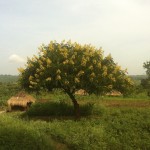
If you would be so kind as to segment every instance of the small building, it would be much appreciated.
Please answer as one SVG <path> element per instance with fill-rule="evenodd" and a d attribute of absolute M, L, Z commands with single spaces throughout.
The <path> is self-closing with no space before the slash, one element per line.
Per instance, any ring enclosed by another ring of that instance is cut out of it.
<path fill-rule="evenodd" d="M 83 96 L 87 95 L 89 94 L 85 91 L 86 90 L 81 89 L 77 91 L 76 90 L 75 95 L 85 95 Z"/>
<path fill-rule="evenodd" d="M 122 93 L 116 90 L 112 90 L 112 91 L 105 94 L 108 96 L 113 97 L 117 97 L 122 96 Z"/>
<path fill-rule="evenodd" d="M 26 110 L 30 107 L 32 103 L 34 103 L 36 99 L 32 96 L 24 92 L 20 92 L 15 96 L 11 97 L 7 102 L 8 107 L 8 111 L 12 111 L 13 109 L 20 108 L 19 110 Z"/>

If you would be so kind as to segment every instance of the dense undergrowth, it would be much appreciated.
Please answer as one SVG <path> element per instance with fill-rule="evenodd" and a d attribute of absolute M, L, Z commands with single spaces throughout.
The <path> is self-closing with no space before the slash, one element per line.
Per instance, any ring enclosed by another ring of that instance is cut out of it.
<path fill-rule="evenodd" d="M 0 118 L 0 149 L 3 150 L 32 150 L 47 150 L 52 149 L 52 147 L 49 139 L 43 133 L 39 131 L 34 128 L 34 124 L 33 126 L 28 123 L 16 118 L 8 116 L 9 115 L 1 115 Z"/>
<path fill-rule="evenodd" d="M 73 106 L 68 96 L 60 91 L 56 91 L 48 94 L 44 92 L 40 95 L 37 96 L 33 94 L 38 100 L 38 102 L 31 106 L 31 108 L 26 112 L 16 112 L 6 113 L 0 114 L 0 150 L 29 150 L 33 149 L 38 150 L 69 150 L 67 149 L 76 150 L 138 150 L 149 150 L 150 148 L 150 100 L 143 92 L 138 95 L 133 95 L 127 98 L 121 97 L 114 98 L 110 97 L 105 97 L 92 95 L 88 96 L 77 96 L 77 99 L 80 105 L 80 110 L 81 116 L 80 120 L 74 120 L 74 115 Z M 0 105 L 6 107 L 5 105 L 8 98 L 9 98 L 19 90 L 18 86 L 13 84 L 16 88 L 6 85 L 6 89 L 1 88 L 1 97 L 2 102 Z M 11 87 L 14 90 L 10 90 Z"/>
<path fill-rule="evenodd" d="M 38 143 L 39 149 L 47 149 L 47 141 L 49 141 L 49 146 L 54 145 L 51 143 L 51 139 L 56 142 L 54 148 L 57 147 L 57 143 L 63 143 L 66 145 L 66 149 L 77 150 L 104 150 L 102 149 L 111 150 L 121 149 L 126 150 L 137 150 L 135 149 L 144 150 L 149 150 L 150 148 L 150 113 L 150 109 L 146 108 L 134 108 L 122 107 L 118 108 L 114 107 L 105 107 L 100 106 L 99 109 L 103 109 L 95 114 L 94 113 L 89 116 L 83 117 L 79 120 L 75 121 L 73 116 L 66 119 L 65 117 L 60 119 L 59 116 L 55 116 L 55 118 L 49 116 L 50 119 L 46 121 L 43 121 L 42 118 L 35 119 L 17 112 L 12 113 L 8 113 L 0 116 L 1 132 L 0 145 L 4 144 L 10 147 L 15 143 L 19 143 L 15 147 L 26 144 L 26 149 L 34 149 L 33 145 L 36 145 L 36 141 Z M 93 109 L 98 109 L 98 105 L 97 108 L 93 107 Z M 5 124 L 5 128 L 1 126 Z M 40 147 L 42 143 L 42 147 Z"/>

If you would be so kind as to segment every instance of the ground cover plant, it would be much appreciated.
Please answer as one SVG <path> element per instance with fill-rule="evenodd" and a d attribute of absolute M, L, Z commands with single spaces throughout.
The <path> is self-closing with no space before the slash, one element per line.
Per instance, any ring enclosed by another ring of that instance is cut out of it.
<path fill-rule="evenodd" d="M 7 83 L 2 83 L 1 81 L 0 86 L 0 109 L 1 109 L 6 106 L 6 103 L 8 99 L 12 96 L 16 95 L 18 91 L 19 93 L 20 90 L 20 86 L 16 83 L 18 82 L 9 83 L 5 82 Z"/>
<path fill-rule="evenodd" d="M 52 147 L 50 143 L 50 139 L 49 139 L 40 132 L 38 130 L 34 129 L 34 126 L 32 126 L 25 122 L 15 118 L 2 114 L 1 113 L 0 120 L 0 149 L 3 150 L 21 150 L 19 149 L 26 150 L 32 150 L 30 149 L 37 150 L 41 150 L 46 149 L 44 150 L 52 149 Z"/>
<path fill-rule="evenodd" d="M 30 127 L 36 131 L 40 134 L 43 135 L 51 140 L 55 141 L 55 145 L 54 149 L 61 143 L 63 143 L 63 148 L 67 149 L 76 150 L 99 150 L 108 149 L 113 150 L 120 149 L 127 150 L 129 149 L 134 150 L 138 149 L 145 150 L 149 150 L 150 146 L 150 138 L 149 140 L 150 132 L 150 104 L 148 100 L 143 101 L 148 105 L 141 107 L 134 104 L 141 103 L 143 102 L 137 100 L 137 101 L 132 100 L 128 101 L 126 107 L 124 104 L 124 100 L 104 100 L 103 107 L 103 111 L 102 109 L 102 105 L 99 105 L 99 101 L 97 101 L 97 107 L 95 108 L 97 113 L 86 116 L 81 117 L 81 120 L 75 121 L 73 116 L 68 118 L 64 117 L 60 118 L 59 116 L 51 117 L 50 115 L 48 120 L 44 121 L 42 117 L 35 118 L 35 115 L 32 119 L 28 116 L 23 116 L 22 113 L 15 112 L 13 113 L 9 113 L 5 114 L 5 118 L 11 118 L 12 121 L 10 127 L 15 123 L 15 120 L 20 122 L 20 129 L 23 124 L 26 124 L 25 127 Z M 120 105 L 118 106 L 114 105 L 110 106 L 113 101 L 115 102 L 117 101 Z M 100 109 L 101 111 L 97 112 L 97 109 Z M 81 103 L 84 103 L 84 101 L 81 100 Z M 110 105 L 105 105 L 110 103 Z"/>
<path fill-rule="evenodd" d="M 50 93 L 44 92 L 37 96 L 37 97 L 33 94 L 37 99 L 37 103 L 30 108 L 26 113 L 22 112 L 18 112 L 6 113 L 0 114 L 0 141 L 1 149 L 9 149 L 14 146 L 14 149 L 20 148 L 20 146 L 26 145 L 24 149 L 34 149 L 34 144 L 35 146 L 38 141 L 39 147 L 35 147 L 35 149 L 50 149 L 75 150 L 98 150 L 109 149 L 113 150 L 120 149 L 128 150 L 143 149 L 148 150 L 150 147 L 150 138 L 149 140 L 150 132 L 150 101 L 147 96 L 143 99 L 139 98 L 137 99 L 126 97 L 128 98 L 120 97 L 104 97 L 93 95 L 87 96 L 83 96 L 77 95 L 78 101 L 81 107 L 81 119 L 77 121 L 74 120 L 72 105 L 70 101 L 68 96 L 61 91 L 57 90 Z"/>

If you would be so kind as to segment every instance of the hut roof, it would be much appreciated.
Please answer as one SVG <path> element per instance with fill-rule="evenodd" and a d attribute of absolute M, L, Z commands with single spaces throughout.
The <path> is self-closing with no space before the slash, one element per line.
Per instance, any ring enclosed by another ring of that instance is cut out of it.
<path fill-rule="evenodd" d="M 122 94 L 122 93 L 116 90 L 112 90 L 112 91 L 105 94 L 108 96 L 121 96 Z"/>
<path fill-rule="evenodd" d="M 30 102 L 34 103 L 36 99 L 32 96 L 24 92 L 19 92 L 19 93 L 14 96 L 13 96 L 7 101 L 8 105 L 16 105 L 23 106 L 28 105 L 26 104 Z"/>

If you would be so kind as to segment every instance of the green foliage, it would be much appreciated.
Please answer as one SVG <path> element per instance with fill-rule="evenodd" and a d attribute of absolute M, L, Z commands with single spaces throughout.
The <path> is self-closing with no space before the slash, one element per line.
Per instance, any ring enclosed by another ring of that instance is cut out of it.
<path fill-rule="evenodd" d="M 19 149 L 26 150 L 48 150 L 52 149 L 52 147 L 49 142 L 47 137 L 43 134 L 34 128 L 34 126 L 32 126 L 27 123 L 15 118 L 9 117 L 6 115 L 1 115 L 0 118 L 0 149 L 3 150 L 21 150 Z"/>
<path fill-rule="evenodd" d="M 72 116 L 74 115 L 73 106 L 68 103 L 67 103 L 63 101 L 57 102 L 56 101 L 54 102 L 36 103 L 31 106 L 26 113 L 29 116 L 47 116 L 51 117 L 50 116 L 54 117 L 61 116 Z M 85 103 L 87 104 L 82 104 L 80 107 L 80 115 L 83 116 L 98 115 L 102 115 L 102 114 L 105 109 L 105 107 L 103 106 L 98 105 L 98 106 L 93 103 Z"/>
<path fill-rule="evenodd" d="M 141 80 L 141 84 L 145 90 L 146 88 L 147 90 L 147 95 L 150 96 L 150 61 L 148 61 L 144 63 L 143 66 L 146 70 L 146 73 L 148 77 L 145 79 Z"/>
<path fill-rule="evenodd" d="M 97 150 L 102 149 L 106 149 L 106 144 L 104 140 L 104 134 L 105 136 L 104 128 L 100 123 L 98 124 L 93 123 L 95 122 L 91 122 L 83 119 L 79 122 L 75 122 L 70 120 L 68 121 L 61 122 L 57 121 L 55 121 L 51 124 L 49 124 L 50 132 L 51 136 L 57 140 L 67 143 L 67 144 L 70 149 L 77 150 L 93 150 L 91 149 Z"/>
<path fill-rule="evenodd" d="M 21 113 L 13 113 L 1 114 L 0 119 L 0 138 L 0 149 L 2 149 L 1 140 L 10 141 L 10 144 L 4 145 L 9 147 L 14 141 L 19 143 L 23 147 L 25 142 L 27 144 L 24 148 L 28 149 L 27 146 L 30 145 L 30 148 L 37 145 L 36 142 L 40 145 L 45 146 L 48 141 L 51 146 L 51 138 L 55 142 L 55 146 L 60 143 L 63 143 L 68 149 L 77 150 L 98 150 L 109 149 L 114 150 L 119 149 L 128 150 L 143 149 L 147 150 L 150 149 L 150 116 L 149 101 L 142 101 L 136 100 L 126 100 L 118 98 L 109 98 L 107 101 L 105 97 L 100 101 L 100 97 L 95 96 L 91 94 L 92 103 L 87 104 L 86 101 L 91 102 L 91 100 L 83 96 L 79 97 L 79 102 L 81 106 L 81 112 L 83 109 L 83 115 L 84 117 L 77 121 L 74 121 L 73 117 L 70 116 L 70 112 L 73 112 L 70 103 L 62 102 L 58 102 L 58 100 L 50 101 L 48 103 L 42 104 L 37 103 L 37 106 L 35 105 L 32 106 L 30 112 L 31 118 L 25 115 L 25 117 L 23 120 L 23 115 L 20 116 Z M 39 121 L 44 118 L 39 116 L 44 116 L 46 120 L 46 111 L 50 112 L 49 113 L 46 121 Z M 106 104 L 113 104 L 107 107 L 102 106 L 101 103 Z M 112 105 L 116 102 L 123 105 Z M 130 104 L 139 105 L 137 108 Z M 36 147 L 32 149 L 42 149 L 41 147 L 39 148 Z M 140 104 L 145 102 L 145 106 Z M 4 147 L 4 149 L 9 149 L 11 148 Z M 19 133 L 19 137 L 15 134 Z M 34 117 L 38 115 L 38 118 Z M 59 116 L 63 116 L 60 119 Z M 1 138 L 2 135 L 5 138 Z M 86 115 L 89 113 L 91 115 Z M 51 116 L 54 115 L 55 117 Z M 3 131 L 1 130 L 6 129 Z"/>
<path fill-rule="evenodd" d="M 47 134 L 57 141 L 65 143 L 70 149 L 77 150 L 88 150 L 86 149 L 93 150 L 91 149 L 98 150 L 109 149 L 113 150 L 120 149 L 126 150 L 145 149 L 147 150 L 150 149 L 150 138 L 149 140 L 150 132 L 150 119 L 149 117 L 150 113 L 150 109 L 144 108 L 107 108 L 100 117 L 94 115 L 88 119 L 82 119 L 79 121 L 65 120 L 61 121 L 56 119 L 48 123 L 39 121 L 35 122 L 31 122 L 37 130 Z"/>
<path fill-rule="evenodd" d="M 150 147 L 150 140 L 148 137 L 150 134 L 150 120 L 148 116 L 150 115 L 150 113 L 149 109 L 121 108 L 123 109 L 114 109 L 110 111 L 110 114 L 104 117 L 106 129 L 107 139 L 109 139 L 109 142 L 108 149 L 116 150 L 117 149 L 126 149 L 124 150 L 133 149 L 149 149 Z"/>
<path fill-rule="evenodd" d="M 67 115 L 72 116 L 74 114 L 73 111 L 73 110 L 72 106 L 67 104 L 68 103 L 60 102 L 47 102 L 43 103 L 37 103 L 33 104 L 30 108 L 26 113 L 28 114 L 26 115 L 33 116 L 69 116 Z"/>
<path fill-rule="evenodd" d="M 51 41 L 49 45 L 45 46 L 45 45 L 41 46 L 39 56 L 35 56 L 31 59 L 28 59 L 27 65 L 25 69 L 20 69 L 20 82 L 22 87 L 30 91 L 33 90 L 38 91 L 42 88 L 46 88 L 47 90 L 51 90 L 54 88 L 60 88 L 64 90 L 68 95 L 73 95 L 78 89 L 83 89 L 89 93 L 102 94 L 111 90 L 114 89 L 121 91 L 122 93 L 126 93 L 130 88 L 132 84 L 130 78 L 126 75 L 126 71 L 122 70 L 113 60 L 111 56 L 109 55 L 105 57 L 103 55 L 103 50 L 94 48 L 90 45 L 81 45 L 77 43 L 65 42 L 59 43 Z"/>
<path fill-rule="evenodd" d="M 0 86 L 0 107 L 6 105 L 6 101 L 12 96 L 13 96 L 20 91 L 20 86 L 16 83 L 1 83 Z"/>
<path fill-rule="evenodd" d="M 150 61 L 148 61 L 144 63 L 143 66 L 146 70 L 146 73 L 149 79 L 150 79 Z"/>

